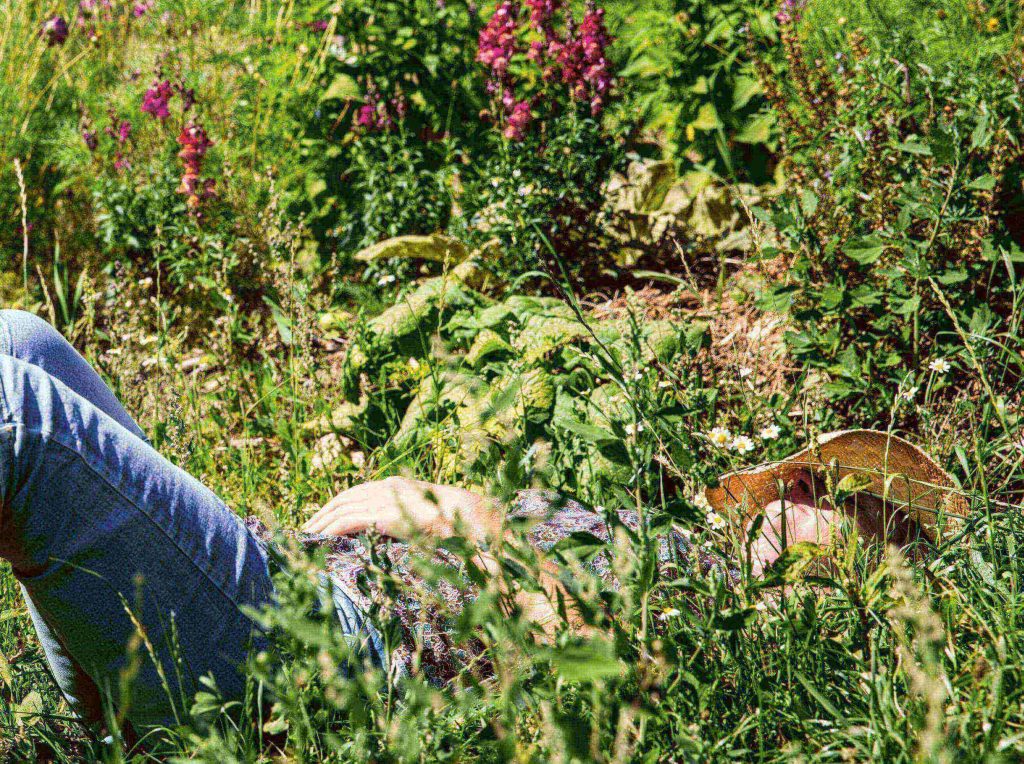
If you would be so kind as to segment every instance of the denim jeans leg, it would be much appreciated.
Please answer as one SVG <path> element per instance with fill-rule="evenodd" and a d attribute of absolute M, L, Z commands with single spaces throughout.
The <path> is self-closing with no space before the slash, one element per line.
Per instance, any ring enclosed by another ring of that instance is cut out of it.
<path fill-rule="evenodd" d="M 35 365 L 70 388 L 138 437 L 147 440 L 141 428 L 126 411 L 119 400 L 92 367 L 56 329 L 40 317 L 24 311 L 7 309 L 0 311 L 0 354 L 9 355 Z"/>
<path fill-rule="evenodd" d="M 256 630 L 242 608 L 271 602 L 273 594 L 265 553 L 236 516 L 207 488 L 159 455 L 137 433 L 50 372 L 62 373 L 84 390 L 78 371 L 28 362 L 10 355 L 0 355 L 0 556 L 9 561 L 33 604 L 33 617 L 56 648 L 50 663 L 63 690 L 74 697 L 84 676 L 121 706 L 136 726 L 173 723 L 184 712 L 201 676 L 211 673 L 226 696 L 239 697 L 245 682 L 239 669 Z M 139 664 L 134 669 L 127 647 L 140 632 L 145 638 L 134 645 Z M 137 671 L 128 693 L 121 692 L 120 676 Z"/>
<path fill-rule="evenodd" d="M 0 310 L 0 354 L 9 355 L 37 366 L 88 400 L 131 432 L 145 439 L 143 431 L 125 410 L 118 399 L 90 365 L 56 329 L 40 317 L 23 310 Z M 84 719 L 97 722 L 102 712 L 99 690 L 89 676 L 73 659 L 43 619 L 27 591 L 21 586 L 25 602 L 50 669 L 69 704 Z"/>

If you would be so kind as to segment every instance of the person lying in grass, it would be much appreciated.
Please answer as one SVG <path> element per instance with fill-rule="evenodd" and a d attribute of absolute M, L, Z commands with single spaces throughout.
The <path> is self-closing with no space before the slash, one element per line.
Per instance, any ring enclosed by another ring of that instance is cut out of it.
<path fill-rule="evenodd" d="M 210 675 L 226 699 L 242 697 L 246 656 L 268 643 L 249 614 L 275 602 L 268 547 L 214 493 L 152 449 L 144 434 L 98 375 L 58 332 L 38 317 L 20 311 L 0 311 L 0 557 L 11 564 L 54 678 L 73 710 L 87 723 L 102 720 L 105 698 L 137 728 L 173 725 L 182 720 L 203 676 Z M 366 561 L 350 538 L 371 529 L 393 539 L 460 534 L 481 546 L 476 558 L 484 569 L 496 570 L 501 562 L 484 548 L 504 536 L 509 519 L 532 520 L 527 539 L 541 551 L 578 529 L 607 537 L 606 519 L 576 503 L 534 493 L 523 496 L 509 512 L 463 489 L 397 478 L 359 485 L 333 498 L 306 524 L 314 540 L 336 539 L 329 585 L 340 629 L 370 644 L 381 666 L 402 657 L 379 654 L 383 643 L 366 617 L 369 596 L 354 583 Z M 768 520 L 753 547 L 755 573 L 770 565 L 785 546 L 799 540 L 826 544 L 840 517 L 861 512 L 849 501 L 834 507 L 823 499 L 814 463 L 830 464 L 830 450 L 871 476 L 864 489 L 884 480 L 886 492 L 908 507 L 895 538 L 906 542 L 918 526 L 934 538 L 937 514 L 964 514 L 948 490 L 953 484 L 928 458 L 898 438 L 856 430 L 775 466 L 726 476 L 707 499 L 715 508 L 745 519 L 765 510 Z M 553 601 L 566 592 L 556 566 L 545 562 L 539 592 L 509 592 L 516 604 L 542 624 L 553 623 Z M 882 502 L 861 529 L 879 539 L 890 533 L 893 515 Z M 666 562 L 688 552 L 681 535 L 674 534 L 664 543 L 659 556 Z M 454 653 L 434 657 L 439 681 L 457 670 Z M 909 487 L 886 478 L 897 461 Z M 617 513 L 624 526 L 639 527 L 636 513 Z M 406 643 L 415 639 L 415 618 L 408 617 Z M 130 652 L 144 659 L 134 666 Z"/>

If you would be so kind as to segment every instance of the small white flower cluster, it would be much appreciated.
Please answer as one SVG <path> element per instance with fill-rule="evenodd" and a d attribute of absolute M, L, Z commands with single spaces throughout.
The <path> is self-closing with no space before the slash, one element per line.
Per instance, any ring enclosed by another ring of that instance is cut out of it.
<path fill-rule="evenodd" d="M 726 527 L 727 523 L 726 519 L 718 513 L 713 511 L 708 511 L 705 516 L 705 522 L 708 528 L 715 531 L 720 530 Z"/>
<path fill-rule="evenodd" d="M 754 450 L 755 446 L 753 439 L 745 435 L 733 435 L 728 428 L 718 426 L 709 431 L 706 436 L 712 445 L 721 448 L 727 448 L 742 455 L 749 453 Z M 758 436 L 765 441 L 777 439 L 781 433 L 781 428 L 774 423 L 761 429 Z"/>

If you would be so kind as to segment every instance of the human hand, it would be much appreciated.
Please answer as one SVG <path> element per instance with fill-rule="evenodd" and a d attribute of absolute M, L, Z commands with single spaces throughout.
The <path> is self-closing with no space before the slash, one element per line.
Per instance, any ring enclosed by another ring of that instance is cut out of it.
<path fill-rule="evenodd" d="M 446 537 L 459 533 L 472 541 L 480 541 L 500 530 L 501 517 L 483 497 L 457 487 L 437 485 L 422 481 L 399 477 L 360 484 L 338 494 L 307 521 L 302 530 L 307 533 L 334 536 L 354 535 L 372 529 L 390 537 L 407 540 L 419 535 Z"/>

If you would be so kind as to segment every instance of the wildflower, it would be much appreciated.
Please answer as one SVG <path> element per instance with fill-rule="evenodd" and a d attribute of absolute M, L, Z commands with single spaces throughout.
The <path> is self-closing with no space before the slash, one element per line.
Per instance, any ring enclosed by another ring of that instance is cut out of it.
<path fill-rule="evenodd" d="M 176 140 L 182 148 L 178 155 L 186 168 L 177 191 L 187 195 L 186 203 L 191 212 L 196 213 L 201 201 L 214 195 L 213 187 L 215 182 L 213 179 L 204 179 L 200 178 L 203 160 L 208 150 L 213 144 L 205 131 L 200 125 L 193 121 L 184 127 Z"/>
<path fill-rule="evenodd" d="M 519 13 L 518 3 L 507 0 L 499 4 L 491 18 L 479 34 L 476 60 L 490 69 L 491 73 L 495 80 L 502 81 L 506 79 L 510 61 L 518 49 L 516 35 Z"/>
<path fill-rule="evenodd" d="M 510 140 L 521 141 L 525 136 L 526 130 L 532 118 L 532 115 L 529 102 L 524 100 L 515 103 L 509 113 L 505 130 L 503 131 L 503 135 Z"/>
<path fill-rule="evenodd" d="M 988 19 L 986 26 L 987 30 L 991 33 L 994 33 L 998 31 L 1000 27 L 1000 23 L 998 19 L 994 17 Z"/>
<path fill-rule="evenodd" d="M 766 603 L 762 600 L 759 600 L 754 606 L 755 610 L 762 613 L 767 611 L 768 608 Z"/>
<path fill-rule="evenodd" d="M 82 130 L 81 136 L 87 147 L 91 151 L 95 151 L 98 145 L 98 139 L 96 134 L 94 131 L 86 130 Z"/>
<path fill-rule="evenodd" d="M 749 367 L 744 366 L 739 369 L 738 373 L 740 378 L 744 379 L 750 376 L 754 371 Z"/>
<path fill-rule="evenodd" d="M 605 51 L 611 41 L 604 24 L 604 10 L 598 7 L 590 0 L 587 4 L 585 13 L 579 31 L 583 49 L 585 66 L 584 79 L 590 89 L 590 103 L 592 116 L 596 116 L 602 109 L 611 87 L 612 81 L 609 65 L 605 56 Z"/>
<path fill-rule="evenodd" d="M 639 422 L 640 423 L 627 423 L 624 427 L 625 432 L 629 436 L 634 436 L 644 431 L 645 427 L 643 423 Z"/>
<path fill-rule="evenodd" d="M 377 285 L 382 287 L 395 282 L 397 278 L 392 274 L 386 274 L 378 278 Z"/>
<path fill-rule="evenodd" d="M 724 447 L 729 443 L 732 436 L 729 429 L 720 426 L 712 429 L 707 435 L 708 438 L 712 444 L 718 447 Z"/>
<path fill-rule="evenodd" d="M 704 491 L 702 489 L 693 495 L 692 501 L 695 507 L 706 513 L 710 512 L 712 508 L 708 499 Z"/>
<path fill-rule="evenodd" d="M 657 386 L 661 389 L 665 389 L 671 387 L 673 383 L 669 380 L 660 380 Z"/>
<path fill-rule="evenodd" d="M 357 126 L 369 128 L 376 125 L 376 107 L 369 103 L 361 106 L 357 111 L 356 122 Z"/>
<path fill-rule="evenodd" d="M 525 4 L 530 11 L 530 23 L 536 30 L 541 31 L 550 28 L 552 19 L 561 4 L 560 0 L 525 0 Z"/>
<path fill-rule="evenodd" d="M 737 435 L 729 444 L 729 448 L 734 451 L 742 455 L 751 452 L 754 448 L 754 443 L 752 439 L 745 435 Z"/>
<path fill-rule="evenodd" d="M 929 365 L 929 369 L 934 372 L 941 374 L 948 373 L 952 367 L 951 363 L 946 358 L 936 358 L 931 361 Z"/>
<path fill-rule="evenodd" d="M 759 435 L 762 440 L 775 440 L 781 435 L 781 428 L 777 425 L 775 423 L 768 425 L 761 429 Z"/>
<path fill-rule="evenodd" d="M 69 34 L 69 28 L 65 19 L 61 16 L 57 15 L 44 22 L 42 26 L 41 33 L 49 46 L 63 45 L 66 41 Z"/>
<path fill-rule="evenodd" d="M 115 154 L 114 167 L 118 172 L 122 172 L 130 167 L 130 163 L 121 151 L 117 151 Z"/>
<path fill-rule="evenodd" d="M 639 369 L 638 369 L 634 372 L 633 377 L 633 379 L 637 381 L 642 380 L 644 375 L 643 371 Z"/>
<path fill-rule="evenodd" d="M 919 388 L 916 386 L 912 386 L 902 391 L 899 395 L 900 398 L 904 400 L 911 401 L 915 398 L 918 392 Z"/>
<path fill-rule="evenodd" d="M 776 14 L 776 20 L 781 24 L 789 24 L 798 22 L 801 17 L 801 13 L 804 3 L 802 0 L 782 0 L 779 11 Z"/>
<path fill-rule="evenodd" d="M 131 122 L 127 120 L 120 120 L 115 128 L 113 120 L 106 129 L 106 133 L 117 141 L 118 145 L 124 145 L 130 136 L 132 128 Z"/>
<path fill-rule="evenodd" d="M 169 102 L 173 94 L 173 88 L 169 81 L 165 80 L 161 82 L 157 82 L 145 92 L 141 110 L 152 115 L 160 120 L 164 120 L 170 115 L 169 108 Z"/>
<path fill-rule="evenodd" d="M 676 608 L 667 608 L 658 615 L 658 619 L 663 622 L 667 621 L 671 618 L 675 618 L 681 615 L 681 611 Z"/>
<path fill-rule="evenodd" d="M 727 521 L 718 513 L 710 510 L 705 516 L 705 521 L 708 527 L 712 530 L 720 530 L 727 526 Z"/>
<path fill-rule="evenodd" d="M 133 14 L 135 18 L 141 18 L 152 9 L 155 4 L 155 0 L 142 0 L 141 2 L 137 2 L 133 7 Z"/>
<path fill-rule="evenodd" d="M 356 112 L 356 125 L 366 130 L 375 130 L 386 131 L 394 127 L 395 121 L 387 102 L 380 95 L 375 86 L 371 83 L 367 90 L 366 101 Z M 399 96 L 391 99 L 391 107 L 399 120 L 405 116 L 407 109 L 407 102 Z"/>
<path fill-rule="evenodd" d="M 196 101 L 195 92 L 193 88 L 186 88 L 182 85 L 178 85 L 176 89 L 182 100 L 181 108 L 183 112 L 187 112 L 192 108 Z"/>

